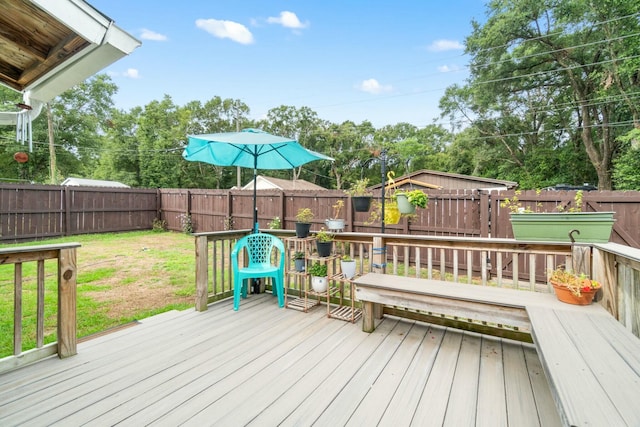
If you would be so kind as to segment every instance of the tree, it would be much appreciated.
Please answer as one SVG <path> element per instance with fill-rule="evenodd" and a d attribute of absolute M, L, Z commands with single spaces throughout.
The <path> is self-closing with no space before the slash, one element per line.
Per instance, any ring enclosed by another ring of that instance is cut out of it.
<path fill-rule="evenodd" d="M 118 181 L 133 187 L 141 186 L 138 144 L 136 133 L 142 111 L 141 107 L 136 107 L 128 112 L 114 110 L 111 114 L 111 119 L 106 122 L 106 136 L 97 167 L 92 178 Z"/>
<path fill-rule="evenodd" d="M 639 122 L 638 99 L 632 95 L 638 88 L 638 63 L 640 23 L 637 18 L 640 3 L 636 0 L 544 0 L 536 2 L 525 0 L 494 0 L 488 4 L 488 19 L 484 25 L 473 22 L 474 30 L 466 41 L 467 52 L 472 55 L 470 84 L 464 91 L 464 99 L 474 106 L 474 126 L 479 127 L 481 134 L 494 136 L 494 143 L 504 145 L 504 153 L 512 153 L 511 160 L 516 165 L 524 160 L 517 156 L 523 144 L 547 150 L 554 146 L 562 147 L 578 139 L 597 175 L 599 188 L 612 189 L 611 173 L 613 158 L 618 148 L 617 137 Z"/>
<path fill-rule="evenodd" d="M 635 190 L 640 191 L 640 175 L 637 173 L 640 169 L 640 129 L 635 129 L 620 139 L 625 148 L 624 153 L 618 157 L 615 163 L 614 178 L 616 189 L 621 190 Z"/>
<path fill-rule="evenodd" d="M 139 142 L 140 178 L 142 186 L 154 188 L 179 188 L 183 185 L 182 165 L 184 161 L 181 156 L 186 134 L 189 112 L 175 105 L 170 96 L 165 95 L 162 101 L 153 101 L 145 106 L 140 118 L 136 136 Z"/>

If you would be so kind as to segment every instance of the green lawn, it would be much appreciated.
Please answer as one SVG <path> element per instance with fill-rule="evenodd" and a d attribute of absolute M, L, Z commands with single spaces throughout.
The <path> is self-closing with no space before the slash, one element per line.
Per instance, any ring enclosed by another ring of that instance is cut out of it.
<path fill-rule="evenodd" d="M 194 238 L 181 233 L 143 231 L 139 232 L 86 235 L 22 244 L 27 246 L 68 242 L 78 242 L 82 245 L 77 252 L 78 281 L 77 312 L 78 337 L 83 337 L 142 318 L 173 309 L 182 309 L 194 307 L 195 287 L 195 261 Z M 0 265 L 0 358 L 13 354 L 14 265 Z M 23 263 L 22 321 L 23 325 L 23 350 L 35 347 L 36 319 L 36 262 Z M 57 293 L 56 260 L 45 262 L 45 344 L 56 340 Z M 0 247 L 17 246 L 4 244 Z"/>

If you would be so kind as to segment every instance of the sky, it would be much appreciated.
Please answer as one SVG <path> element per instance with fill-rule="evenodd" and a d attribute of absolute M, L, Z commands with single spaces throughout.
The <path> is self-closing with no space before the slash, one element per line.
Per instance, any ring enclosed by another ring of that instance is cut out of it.
<path fill-rule="evenodd" d="M 454 0 L 447 2 L 420 0 L 379 1 L 293 0 L 289 1 L 237 0 L 88 0 L 90 4 L 115 21 L 116 25 L 142 42 L 135 52 L 104 69 L 120 89 L 114 97 L 115 107 L 126 110 L 169 96 L 179 106 L 195 100 L 204 102 L 215 97 L 238 99 L 250 107 L 250 119 L 263 119 L 270 109 L 281 106 L 308 107 L 317 113 L 320 119 L 338 123 L 350 120 L 358 124 L 368 119 L 377 128 L 402 122 L 424 127 L 435 122 L 446 125 L 446 119 L 439 119 L 438 103 L 446 88 L 454 83 L 463 84 L 467 76 L 468 56 L 464 55 L 464 39 L 471 34 L 471 20 L 485 22 L 485 0 Z"/>

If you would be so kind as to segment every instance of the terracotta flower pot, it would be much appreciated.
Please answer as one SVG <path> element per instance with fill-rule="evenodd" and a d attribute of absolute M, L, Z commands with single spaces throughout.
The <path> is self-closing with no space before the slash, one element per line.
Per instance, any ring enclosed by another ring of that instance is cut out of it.
<path fill-rule="evenodd" d="M 599 290 L 597 289 L 593 289 L 589 291 L 581 291 L 580 296 L 573 294 L 571 290 L 564 286 L 553 282 L 551 282 L 554 288 L 557 297 L 560 301 L 571 304 L 580 305 L 587 305 L 591 304 L 596 292 Z"/>

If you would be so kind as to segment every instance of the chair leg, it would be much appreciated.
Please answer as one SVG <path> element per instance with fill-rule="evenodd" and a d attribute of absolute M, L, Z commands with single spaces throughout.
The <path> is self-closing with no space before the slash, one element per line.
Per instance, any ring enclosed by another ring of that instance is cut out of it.
<path fill-rule="evenodd" d="M 241 287 L 242 293 L 242 298 L 245 299 L 247 298 L 248 289 L 247 291 L 249 280 L 251 279 L 243 279 L 242 282 L 242 289 Z"/>
<path fill-rule="evenodd" d="M 278 300 L 279 307 L 284 307 L 284 291 L 283 280 L 282 278 L 279 274 L 278 277 L 275 277 L 274 282 L 274 289 L 276 289 Z"/>
<path fill-rule="evenodd" d="M 237 275 L 234 275 L 234 302 L 233 309 L 238 312 L 240 301 L 240 296 L 242 291 L 243 283 L 239 283 Z"/>

